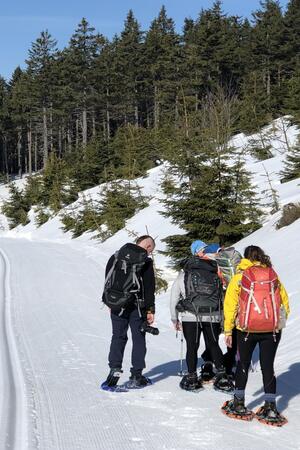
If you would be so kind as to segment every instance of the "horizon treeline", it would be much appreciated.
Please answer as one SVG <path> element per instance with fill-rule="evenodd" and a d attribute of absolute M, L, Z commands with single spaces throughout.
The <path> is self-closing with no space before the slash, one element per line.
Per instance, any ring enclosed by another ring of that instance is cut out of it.
<path fill-rule="evenodd" d="M 120 163 L 120 155 L 130 139 L 123 128 L 130 127 L 140 130 L 140 146 L 149 146 L 147 169 L 163 154 L 153 150 L 153 135 L 163 129 L 176 130 L 187 115 L 197 114 L 211 93 L 221 88 L 226 94 L 236 98 L 234 132 L 254 132 L 271 120 L 285 114 L 292 114 L 297 120 L 300 110 L 300 0 L 290 0 L 284 13 L 276 0 L 261 1 L 261 8 L 254 12 L 251 21 L 223 13 L 221 1 L 216 1 L 211 8 L 201 10 L 196 19 L 186 18 L 182 33 L 176 32 L 174 23 L 163 6 L 147 31 L 142 31 L 131 9 L 126 18 L 123 31 L 110 40 L 98 33 L 83 17 L 65 49 L 58 51 L 56 41 L 47 30 L 42 32 L 29 50 L 25 69 L 16 68 L 9 83 L 0 77 L 0 170 L 5 180 L 44 169 L 50 154 L 75 164 L 75 160 L 83 164 L 87 147 L 92 145 L 101 160 L 101 175 L 97 172 L 98 182 L 104 179 L 103 175 Z"/>

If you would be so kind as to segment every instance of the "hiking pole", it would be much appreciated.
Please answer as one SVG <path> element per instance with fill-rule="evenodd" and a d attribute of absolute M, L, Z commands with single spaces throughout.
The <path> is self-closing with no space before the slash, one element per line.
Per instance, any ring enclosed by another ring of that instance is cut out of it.
<path fill-rule="evenodd" d="M 179 370 L 178 375 L 182 377 L 184 375 L 183 366 L 183 331 L 181 330 L 180 347 L 180 372 Z M 176 334 L 176 337 L 178 337 L 178 331 Z"/>

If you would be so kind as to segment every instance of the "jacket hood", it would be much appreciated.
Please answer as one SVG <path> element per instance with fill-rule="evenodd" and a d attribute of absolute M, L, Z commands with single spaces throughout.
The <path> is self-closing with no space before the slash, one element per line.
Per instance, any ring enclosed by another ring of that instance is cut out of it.
<path fill-rule="evenodd" d="M 237 267 L 237 272 L 243 271 L 253 266 L 261 266 L 262 264 L 260 262 L 256 261 L 253 262 L 246 258 L 242 258 L 240 262 Z"/>

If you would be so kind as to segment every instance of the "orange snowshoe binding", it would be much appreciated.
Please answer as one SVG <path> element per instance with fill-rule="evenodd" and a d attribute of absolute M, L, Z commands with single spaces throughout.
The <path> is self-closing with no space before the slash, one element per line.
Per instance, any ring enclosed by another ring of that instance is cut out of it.
<path fill-rule="evenodd" d="M 235 396 L 232 400 L 226 401 L 223 405 L 221 409 L 224 414 L 229 417 L 235 419 L 249 421 L 253 420 L 254 414 L 252 411 L 245 407 L 244 400 L 244 398 L 241 399 Z"/>
<path fill-rule="evenodd" d="M 288 422 L 286 418 L 278 412 L 275 402 L 270 402 L 266 401 L 265 404 L 256 411 L 255 416 L 258 421 L 267 425 L 276 426 L 276 427 L 280 427 L 284 425 Z"/>

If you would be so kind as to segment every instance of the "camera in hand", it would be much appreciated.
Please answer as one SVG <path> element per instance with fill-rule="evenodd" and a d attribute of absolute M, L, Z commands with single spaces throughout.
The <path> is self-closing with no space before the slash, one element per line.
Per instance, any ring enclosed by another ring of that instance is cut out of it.
<path fill-rule="evenodd" d="M 150 326 L 147 321 L 144 321 L 140 327 L 140 331 L 142 332 L 149 333 L 153 335 L 158 335 L 159 333 L 159 329 L 155 327 Z"/>

